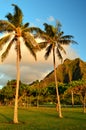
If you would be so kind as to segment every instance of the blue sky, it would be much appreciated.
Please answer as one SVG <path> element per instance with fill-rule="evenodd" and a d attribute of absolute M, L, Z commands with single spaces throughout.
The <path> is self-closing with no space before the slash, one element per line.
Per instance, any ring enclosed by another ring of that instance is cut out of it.
<path fill-rule="evenodd" d="M 79 57 L 83 60 L 86 61 L 86 55 L 85 57 L 86 47 L 86 24 L 86 0 L 1 0 L 0 3 L 0 19 L 5 19 L 5 15 L 9 12 L 13 13 L 13 8 L 11 5 L 12 3 L 16 4 L 22 9 L 24 16 L 24 22 L 29 22 L 31 26 L 35 26 L 39 27 L 43 29 L 43 23 L 46 22 L 46 23 L 55 25 L 56 20 L 60 21 L 62 25 L 62 30 L 63 30 L 65 35 L 68 34 L 72 35 L 74 36 L 74 40 L 78 42 L 80 44 L 78 45 L 74 45 L 70 46 L 74 49 L 74 53 L 76 52 L 78 56 Z M 0 76 L 1 74 L 0 79 L 2 82 L 3 78 L 10 79 L 7 73 L 1 71 Z M 1 63 L 1 68 L 3 68 L 2 65 Z M 48 72 L 46 67 L 45 71 L 47 71 Z M 4 66 L 6 65 L 4 64 L 3 64 Z M 0 83 L 3 84 L 5 83 Z M 9 64 L 11 64 L 10 62 Z M 7 61 L 6 62 L 7 64 Z M 49 70 L 50 72 L 50 69 Z"/>
<path fill-rule="evenodd" d="M 62 29 L 65 33 L 66 34 L 70 34 L 74 36 L 75 37 L 74 41 L 75 39 L 79 44 L 78 46 L 74 45 L 73 46 L 73 47 L 76 51 L 82 60 L 86 61 L 85 53 L 86 45 L 86 37 L 85 39 L 86 31 L 86 0 L 48 0 L 50 1 L 46 0 L 1 0 L 0 3 L 0 19 L 4 19 L 4 17 L 8 12 L 12 12 L 13 11 L 13 7 L 10 5 L 13 3 L 17 4 L 22 10 L 24 15 L 24 22 L 29 22 L 33 25 L 38 26 L 42 28 L 43 28 L 42 24 L 45 22 L 49 23 L 50 24 L 54 24 L 55 26 L 55 19 L 59 20 L 62 24 Z M 49 19 L 50 18 L 52 19 Z"/>

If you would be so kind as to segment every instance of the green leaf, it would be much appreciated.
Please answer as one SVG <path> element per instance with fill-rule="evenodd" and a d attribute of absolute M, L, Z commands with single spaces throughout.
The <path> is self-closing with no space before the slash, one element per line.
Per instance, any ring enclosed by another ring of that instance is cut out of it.
<path fill-rule="evenodd" d="M 10 34 L 8 35 L 7 35 L 1 38 L 0 41 L 0 51 L 2 49 L 4 45 L 8 42 L 11 36 Z"/>

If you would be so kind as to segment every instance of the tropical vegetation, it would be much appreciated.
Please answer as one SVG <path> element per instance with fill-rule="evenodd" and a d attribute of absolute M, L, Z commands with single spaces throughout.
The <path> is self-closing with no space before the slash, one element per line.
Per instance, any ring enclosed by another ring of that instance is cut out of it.
<path fill-rule="evenodd" d="M 62 118 L 63 116 L 61 108 L 61 103 L 63 107 L 67 105 L 72 105 L 73 108 L 75 106 L 73 105 L 78 105 L 83 106 L 83 111 L 85 114 L 86 110 L 85 108 L 86 104 L 86 63 L 81 60 L 78 58 L 74 60 L 67 59 L 63 60 L 63 53 L 67 54 L 64 48 L 64 45 L 76 44 L 78 43 L 72 39 L 75 38 L 71 35 L 64 35 L 64 31 L 61 31 L 61 26 L 60 22 L 57 22 L 55 26 L 44 23 L 44 30 L 39 29 L 41 28 L 35 27 L 29 27 L 29 23 L 23 23 L 23 15 L 22 11 L 17 5 L 13 4 L 12 5 L 14 8 L 14 12 L 13 14 L 9 13 L 5 16 L 7 20 L 0 20 L 0 33 L 4 33 L 5 35 L 4 36 L 0 38 L 0 44 L 1 58 L 2 62 L 4 61 L 10 52 L 10 49 L 14 46 L 17 56 L 16 60 L 16 64 L 17 74 L 16 79 L 7 82 L 7 84 L 1 89 L 0 90 L 0 105 L 4 105 L 13 107 L 14 105 L 14 112 L 13 123 L 19 123 L 18 116 L 18 107 L 26 108 L 30 108 L 32 106 L 37 106 L 38 110 L 40 106 L 57 107 L 59 117 Z M 40 81 L 38 80 L 34 81 L 30 84 L 26 84 L 21 82 L 20 79 L 20 62 L 22 57 L 21 52 L 21 47 L 23 43 L 27 47 L 36 61 L 37 58 L 35 53 L 40 50 L 45 48 L 46 50 L 45 55 L 45 59 L 49 59 L 48 58 L 52 52 L 54 70 L 47 75 L 44 79 Z M 61 66 L 60 64 L 57 68 L 56 61 L 56 53 L 57 55 L 61 62 Z M 36 38 L 40 38 L 44 41 L 38 44 L 36 41 Z M 5 51 L 3 53 L 3 47 L 5 47 Z M 5 117 L 3 114 L 1 116 Z M 55 125 L 56 129 L 58 128 Z"/>

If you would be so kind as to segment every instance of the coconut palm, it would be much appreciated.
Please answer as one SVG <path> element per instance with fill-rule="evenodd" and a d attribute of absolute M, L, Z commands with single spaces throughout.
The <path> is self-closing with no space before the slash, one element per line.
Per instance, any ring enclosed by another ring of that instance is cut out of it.
<path fill-rule="evenodd" d="M 59 28 L 61 28 L 61 24 L 60 23 L 56 24 L 56 27 L 55 27 L 51 25 L 46 24 L 48 23 L 44 23 L 45 31 L 39 30 L 39 32 L 37 36 L 38 36 L 45 40 L 46 41 L 42 42 L 38 45 L 41 45 L 39 46 L 43 48 L 46 47 L 45 59 L 47 59 L 49 56 L 52 50 L 53 52 L 53 61 L 54 71 L 55 83 L 56 87 L 57 99 L 57 108 L 59 113 L 59 117 L 62 118 L 62 114 L 60 100 L 58 88 L 58 85 L 56 71 L 56 52 L 57 54 L 57 55 L 61 61 L 63 60 L 62 53 L 62 52 L 66 54 L 66 52 L 63 46 L 61 45 L 69 45 L 71 43 L 76 43 L 73 39 L 72 41 L 73 37 L 72 35 L 62 35 L 65 33 Z"/>
<path fill-rule="evenodd" d="M 0 49 L 3 49 L 3 47 L 6 43 L 7 45 L 7 47 L 6 47 L 4 52 L 1 54 L 1 58 L 3 62 L 5 58 L 6 58 L 9 53 L 10 49 L 11 49 L 12 45 L 15 45 L 15 50 L 17 54 L 17 74 L 16 91 L 15 100 L 14 113 L 14 117 L 13 121 L 14 123 L 18 123 L 18 94 L 19 88 L 20 72 L 20 66 L 19 66 L 21 58 L 21 47 L 20 49 L 22 42 L 21 43 L 21 38 L 23 39 L 24 43 L 36 60 L 36 49 L 39 49 L 38 45 L 33 36 L 31 33 L 34 28 L 33 27 L 29 27 L 29 23 L 27 23 L 23 24 L 23 14 L 21 10 L 17 5 L 13 4 L 11 5 L 14 6 L 14 12 L 13 14 L 9 13 L 6 16 L 7 20 L 0 20 L 0 33 L 6 33 L 6 35 L 0 39 Z"/>

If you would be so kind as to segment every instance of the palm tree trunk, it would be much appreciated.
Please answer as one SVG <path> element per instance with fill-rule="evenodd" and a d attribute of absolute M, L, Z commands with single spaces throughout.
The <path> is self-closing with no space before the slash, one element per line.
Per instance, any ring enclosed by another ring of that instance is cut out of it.
<path fill-rule="evenodd" d="M 20 74 L 20 69 L 19 65 L 20 67 L 19 54 L 19 50 L 20 42 L 18 38 L 18 42 L 17 45 L 18 43 L 17 48 L 17 65 L 16 63 L 17 69 L 17 76 L 16 89 L 15 100 L 14 113 L 14 118 L 13 122 L 16 123 L 18 123 L 18 96 L 19 88 Z"/>
<path fill-rule="evenodd" d="M 56 110 L 57 109 L 59 113 L 59 117 L 62 118 L 62 114 L 61 107 L 59 94 L 58 87 L 57 77 L 56 72 L 56 67 L 55 54 L 55 48 L 53 48 L 53 58 L 54 70 L 55 83 L 56 87 L 57 100 L 57 104 L 56 108 L 57 106 Z"/>
<path fill-rule="evenodd" d="M 74 107 L 74 94 L 72 89 L 71 93 L 72 101 L 72 107 Z"/>

